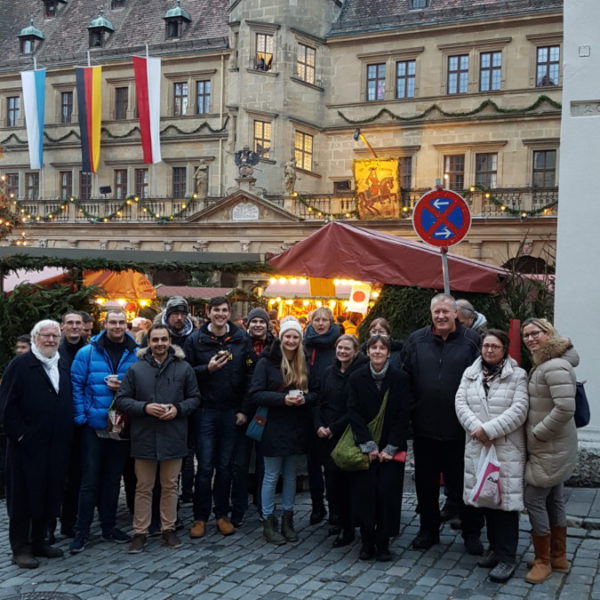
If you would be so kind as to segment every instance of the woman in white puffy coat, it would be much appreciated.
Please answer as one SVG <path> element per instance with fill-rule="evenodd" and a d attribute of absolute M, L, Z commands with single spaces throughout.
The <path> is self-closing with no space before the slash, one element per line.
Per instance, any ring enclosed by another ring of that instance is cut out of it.
<path fill-rule="evenodd" d="M 492 329 L 487 332 L 482 343 L 482 355 L 464 372 L 456 398 L 456 410 L 459 421 L 466 432 L 464 490 L 464 503 L 478 505 L 469 500 L 476 483 L 478 463 L 483 449 L 493 444 L 500 464 L 501 502 L 496 508 L 481 507 L 486 520 L 489 549 L 478 565 L 492 569 L 488 575 L 492 581 L 505 582 L 514 574 L 519 530 L 519 512 L 524 508 L 523 497 L 523 483 L 526 458 L 526 446 L 524 428 L 528 410 L 527 374 L 508 356 L 509 338 L 505 332 Z"/>

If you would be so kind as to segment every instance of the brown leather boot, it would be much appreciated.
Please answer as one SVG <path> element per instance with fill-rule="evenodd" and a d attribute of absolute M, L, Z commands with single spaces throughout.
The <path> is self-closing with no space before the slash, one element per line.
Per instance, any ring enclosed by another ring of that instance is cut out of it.
<path fill-rule="evenodd" d="M 538 584 L 543 582 L 551 575 L 552 571 L 550 560 L 550 547 L 551 537 L 549 533 L 548 535 L 532 535 L 535 556 L 532 567 L 525 577 L 526 582 L 533 584 Z"/>
<path fill-rule="evenodd" d="M 551 566 L 553 571 L 564 573 L 568 573 L 570 569 L 570 565 L 567 559 L 566 552 L 567 526 L 551 526 Z"/>

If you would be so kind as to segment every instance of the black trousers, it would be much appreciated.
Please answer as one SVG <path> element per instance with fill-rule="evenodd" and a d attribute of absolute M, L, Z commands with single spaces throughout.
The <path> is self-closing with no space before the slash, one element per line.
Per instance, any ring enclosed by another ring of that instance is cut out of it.
<path fill-rule="evenodd" d="M 490 548 L 494 553 L 497 559 L 502 562 L 515 563 L 519 534 L 519 511 L 505 511 L 494 509 L 483 508 L 482 510 L 485 520 L 487 528 L 487 537 L 489 542 Z"/>
<path fill-rule="evenodd" d="M 349 531 L 354 529 L 353 522 L 352 499 L 352 474 L 339 468 L 329 456 L 325 466 L 325 478 L 330 515 L 335 515 L 338 519 L 337 524 L 341 530 Z"/>
<path fill-rule="evenodd" d="M 9 540 L 13 553 L 16 554 L 26 550 L 31 550 L 32 545 L 39 544 L 44 541 L 46 533 L 47 519 L 43 518 L 34 519 L 22 514 L 9 516 Z"/>
<path fill-rule="evenodd" d="M 415 462 L 415 480 L 417 496 L 420 512 L 420 518 L 421 530 L 437 532 L 441 524 L 439 503 L 440 477 L 440 472 L 450 489 L 462 491 L 464 480 L 464 439 L 444 441 L 425 438 L 415 437 L 413 445 Z M 459 515 L 462 522 L 463 537 L 474 535 L 479 535 L 483 525 L 483 516 L 479 509 L 465 505 L 460 496 L 458 502 Z"/>

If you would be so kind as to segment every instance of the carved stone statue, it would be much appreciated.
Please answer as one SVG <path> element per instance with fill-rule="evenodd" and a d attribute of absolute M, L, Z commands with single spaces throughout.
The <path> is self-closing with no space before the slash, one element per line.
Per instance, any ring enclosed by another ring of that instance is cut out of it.
<path fill-rule="evenodd" d="M 284 183 L 285 191 L 287 195 L 291 195 L 294 193 L 294 189 L 296 180 L 296 161 L 293 159 L 285 163 L 284 168 Z"/>
<path fill-rule="evenodd" d="M 194 191 L 198 199 L 203 200 L 207 199 L 208 191 L 208 165 L 205 161 L 201 160 L 196 168 L 194 172 Z"/>
<path fill-rule="evenodd" d="M 258 153 L 251 151 L 247 144 L 243 149 L 236 152 L 234 156 L 235 158 L 235 163 L 239 169 L 239 175 L 241 179 L 250 179 L 253 174 L 253 166 L 259 162 L 260 156 Z"/>

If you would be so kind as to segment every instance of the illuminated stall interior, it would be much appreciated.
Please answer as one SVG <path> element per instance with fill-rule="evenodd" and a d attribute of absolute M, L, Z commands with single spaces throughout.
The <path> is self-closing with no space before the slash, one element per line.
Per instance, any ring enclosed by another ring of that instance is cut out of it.
<path fill-rule="evenodd" d="M 307 317 L 310 312 L 322 306 L 327 306 L 332 310 L 334 317 L 347 313 L 350 295 L 353 285 L 361 282 L 345 279 L 326 279 L 322 278 L 277 276 L 270 278 L 269 283 L 263 294 L 267 301 L 269 310 L 277 310 L 278 320 L 290 314 L 298 318 Z M 379 296 L 379 287 L 373 287 L 369 303 L 369 311 Z"/>

